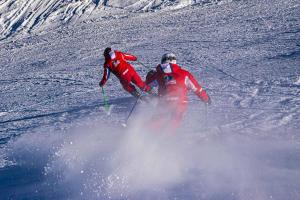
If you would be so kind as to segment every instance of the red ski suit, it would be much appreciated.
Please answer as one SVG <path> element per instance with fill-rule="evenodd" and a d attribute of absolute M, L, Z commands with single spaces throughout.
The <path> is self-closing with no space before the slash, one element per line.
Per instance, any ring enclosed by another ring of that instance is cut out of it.
<path fill-rule="evenodd" d="M 100 83 L 101 86 L 105 85 L 105 84 L 109 77 L 111 71 L 115 76 L 117 76 L 124 89 L 130 93 L 131 93 L 136 90 L 133 84 L 134 84 L 140 88 L 141 90 L 148 91 L 152 88 L 145 84 L 137 73 L 131 65 L 127 62 L 125 61 L 136 61 L 137 59 L 136 57 L 130 54 L 125 53 L 117 51 L 112 51 L 109 56 L 110 57 L 105 57 L 105 62 L 103 66 L 104 67 L 104 71 L 102 79 Z"/>
<path fill-rule="evenodd" d="M 181 68 L 176 64 L 168 63 L 164 63 L 166 64 L 161 64 L 156 67 L 156 71 L 151 75 L 147 76 L 146 83 L 149 84 L 154 81 L 157 81 L 158 85 L 158 93 L 161 98 L 160 105 L 162 106 L 160 110 L 164 110 L 161 114 L 163 115 L 156 124 L 160 127 L 165 125 L 169 126 L 169 129 L 176 130 L 179 126 L 182 119 L 187 108 L 188 98 L 188 91 L 191 90 L 204 102 L 209 102 L 209 97 L 205 91 L 191 74 L 187 71 Z"/>

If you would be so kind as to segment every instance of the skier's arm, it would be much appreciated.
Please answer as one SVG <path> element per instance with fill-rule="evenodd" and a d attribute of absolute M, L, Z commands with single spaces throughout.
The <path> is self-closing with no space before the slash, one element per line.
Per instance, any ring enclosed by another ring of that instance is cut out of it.
<path fill-rule="evenodd" d="M 125 60 L 132 61 L 136 61 L 137 59 L 137 57 L 133 55 L 127 53 L 123 53 L 122 51 L 122 55 L 124 59 Z"/>
<path fill-rule="evenodd" d="M 146 84 L 150 84 L 151 83 L 157 79 L 157 72 L 154 70 L 152 70 L 148 72 L 146 78 L 145 82 Z"/>
<path fill-rule="evenodd" d="M 185 80 L 186 84 L 188 87 L 190 89 L 203 101 L 206 103 L 210 104 L 211 102 L 210 97 L 193 76 L 189 73 Z"/>
<path fill-rule="evenodd" d="M 147 74 L 145 82 L 147 84 L 149 84 L 155 81 L 157 82 L 158 80 L 159 74 L 160 64 L 156 66 L 156 70 L 150 70 Z"/>
<path fill-rule="evenodd" d="M 104 71 L 102 79 L 99 84 L 100 87 L 103 87 L 107 81 L 110 75 L 110 71 L 108 67 L 104 66 Z"/>

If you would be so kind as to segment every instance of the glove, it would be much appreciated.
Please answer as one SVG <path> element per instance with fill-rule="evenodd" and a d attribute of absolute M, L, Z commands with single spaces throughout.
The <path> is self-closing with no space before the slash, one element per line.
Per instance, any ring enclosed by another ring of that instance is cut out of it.
<path fill-rule="evenodd" d="M 100 87 L 103 87 L 104 85 L 104 81 L 100 81 L 99 84 Z"/>

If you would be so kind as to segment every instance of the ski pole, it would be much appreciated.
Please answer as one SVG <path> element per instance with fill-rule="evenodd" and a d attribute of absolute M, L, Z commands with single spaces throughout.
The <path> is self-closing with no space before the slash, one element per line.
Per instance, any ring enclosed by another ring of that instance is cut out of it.
<path fill-rule="evenodd" d="M 109 107 L 107 98 L 105 94 L 104 88 L 102 87 L 101 86 L 103 98 L 104 100 L 104 107 L 107 113 L 109 111 Z"/>
<path fill-rule="evenodd" d="M 133 112 L 136 106 L 138 101 L 140 98 L 139 96 L 136 100 L 129 113 L 125 120 L 125 123 L 121 124 L 125 127 L 126 127 L 129 119 Z"/>
<path fill-rule="evenodd" d="M 136 100 L 129 113 L 126 119 L 125 118 L 125 123 L 121 124 L 125 127 L 126 127 L 129 119 L 133 112 L 137 104 L 139 99 L 141 98 L 144 93 L 144 91 L 142 90 L 140 95 L 139 96 Z"/>
<path fill-rule="evenodd" d="M 208 127 L 208 123 L 207 125 L 208 121 L 208 106 L 209 105 L 205 104 L 205 127 L 207 131 Z"/>

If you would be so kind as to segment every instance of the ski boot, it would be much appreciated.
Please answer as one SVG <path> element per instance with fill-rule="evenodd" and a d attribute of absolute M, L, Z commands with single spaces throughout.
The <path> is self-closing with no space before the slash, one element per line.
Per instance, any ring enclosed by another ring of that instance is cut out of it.
<path fill-rule="evenodd" d="M 129 93 L 131 94 L 131 95 L 136 98 L 139 99 L 141 98 L 141 94 L 136 90 L 133 91 Z"/>

